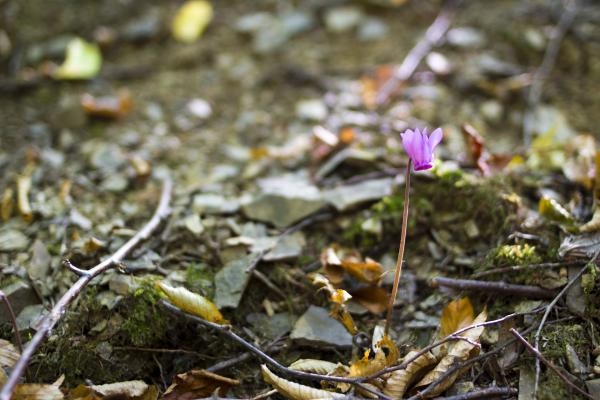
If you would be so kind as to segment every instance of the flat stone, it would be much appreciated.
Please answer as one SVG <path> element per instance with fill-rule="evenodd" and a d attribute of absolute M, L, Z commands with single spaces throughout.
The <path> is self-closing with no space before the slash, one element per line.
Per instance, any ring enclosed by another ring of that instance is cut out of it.
<path fill-rule="evenodd" d="M 286 312 L 277 313 L 269 317 L 268 315 L 260 313 L 251 313 L 246 318 L 249 323 L 258 331 L 268 339 L 273 340 L 290 331 L 294 322 L 293 316 Z"/>
<path fill-rule="evenodd" d="M 535 400 L 534 392 L 535 380 L 535 373 L 531 367 L 525 366 L 520 367 L 519 384 L 519 389 L 518 400 Z"/>
<path fill-rule="evenodd" d="M 29 277 L 33 280 L 45 278 L 48 274 L 51 262 L 51 256 L 48 251 L 45 244 L 38 239 L 34 243 L 32 247 L 32 254 L 31 261 L 26 266 Z"/>
<path fill-rule="evenodd" d="M 348 31 L 356 27 L 360 23 L 364 16 L 360 8 L 352 6 L 343 6 L 339 7 L 335 7 L 328 10 L 325 15 L 325 23 L 326 27 L 330 32 L 339 33 Z"/>
<path fill-rule="evenodd" d="M 363 203 L 377 200 L 392 194 L 393 178 L 378 179 L 365 181 L 354 185 L 340 186 L 324 192 L 322 198 L 334 206 L 339 211 L 345 211 Z"/>
<path fill-rule="evenodd" d="M 206 193 L 208 194 L 199 194 L 194 196 L 192 208 L 196 212 L 202 214 L 210 214 L 235 213 L 239 208 L 239 201 L 232 199 L 228 199 L 223 196 L 216 194 Z"/>
<path fill-rule="evenodd" d="M 290 336 L 294 340 L 306 344 L 318 346 L 327 345 L 325 346 L 343 347 L 347 348 L 352 346 L 352 337 L 340 322 L 331 317 L 326 309 L 311 305 L 307 311 L 298 319 Z"/>
<path fill-rule="evenodd" d="M 315 179 L 321 179 L 333 172 L 337 168 L 344 163 L 361 164 L 368 164 L 373 162 L 379 157 L 375 153 L 363 150 L 352 148 L 347 148 L 337 153 L 319 168 L 315 174 Z"/>
<path fill-rule="evenodd" d="M 476 48 L 480 47 L 484 45 L 486 41 L 484 35 L 479 31 L 473 28 L 467 27 L 458 27 L 450 30 L 447 34 L 447 39 L 448 43 L 456 47 L 463 48 Z"/>
<path fill-rule="evenodd" d="M 308 99 L 299 101 L 296 105 L 296 115 L 300 118 L 305 120 L 316 121 L 321 121 L 326 117 L 328 112 L 326 104 L 320 99 Z"/>
<path fill-rule="evenodd" d="M 42 304 L 36 304 L 27 306 L 20 312 L 16 318 L 17 329 L 20 331 L 24 331 L 30 329 L 34 329 L 42 316 L 44 315 L 46 310 Z"/>
<path fill-rule="evenodd" d="M 273 249 L 262 258 L 266 261 L 280 261 L 295 258 L 301 255 L 306 243 L 305 237 L 302 232 L 297 232 L 285 236 L 278 241 Z"/>
<path fill-rule="evenodd" d="M 599 400 L 600 400 L 600 377 L 599 379 L 595 379 L 586 381 L 585 383 L 589 393 L 591 394 L 594 399 Z"/>
<path fill-rule="evenodd" d="M 37 295 L 30 285 L 24 281 L 20 280 L 1 289 L 8 298 L 14 311 L 15 315 L 19 315 L 23 309 L 24 309 L 28 306 L 34 305 L 38 305 L 40 301 Z M 6 323 L 10 321 L 10 319 L 7 312 L 0 312 L 0 323 Z"/>
<path fill-rule="evenodd" d="M 310 198 L 299 196 L 291 196 L 280 194 L 272 194 L 264 193 L 259 195 L 251 202 L 243 206 L 243 211 L 248 218 L 256 220 L 270 223 L 280 228 L 286 227 L 319 210 L 325 203 L 319 198 Z"/>
<path fill-rule="evenodd" d="M 238 306 L 251 275 L 245 271 L 257 256 L 254 253 L 242 258 L 233 260 L 226 264 L 215 276 L 215 294 L 214 303 L 220 308 L 227 308 L 225 307 L 235 308 Z"/>
<path fill-rule="evenodd" d="M 566 303 L 569 310 L 577 315 L 584 317 L 586 313 L 587 304 L 584 292 L 582 286 L 582 280 L 580 276 L 575 283 L 570 286 L 566 293 Z M 573 279 L 578 273 L 581 268 L 578 266 L 569 266 L 568 269 L 568 278 L 569 280 Z"/>
<path fill-rule="evenodd" d="M 0 230 L 0 252 L 22 251 L 27 247 L 29 243 L 29 239 L 21 232 L 17 230 L 11 229 L 7 229 L 3 230 Z"/>

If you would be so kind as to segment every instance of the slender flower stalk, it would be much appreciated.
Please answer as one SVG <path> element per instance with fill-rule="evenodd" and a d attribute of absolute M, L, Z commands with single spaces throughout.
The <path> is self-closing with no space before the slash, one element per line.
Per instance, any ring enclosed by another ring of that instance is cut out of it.
<path fill-rule="evenodd" d="M 443 134 L 440 128 L 434 130 L 428 137 L 426 127 L 422 132 L 418 129 L 412 130 L 408 130 L 401 134 L 403 145 L 409 157 L 406 169 L 404 200 L 401 234 L 397 261 L 396 264 L 394 281 L 391 295 L 388 302 L 385 328 L 384 335 L 388 335 L 392 319 L 393 308 L 397 295 L 402 269 L 406 239 L 408 221 L 410 190 L 410 177 L 411 167 L 413 163 L 415 171 L 426 170 L 432 168 L 434 155 L 433 152 L 435 148 L 442 140 Z"/>

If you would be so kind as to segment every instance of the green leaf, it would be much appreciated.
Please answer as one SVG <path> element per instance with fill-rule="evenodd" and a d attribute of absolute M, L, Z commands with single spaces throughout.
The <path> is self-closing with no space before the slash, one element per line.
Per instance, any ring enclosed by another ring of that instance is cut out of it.
<path fill-rule="evenodd" d="M 102 56 L 99 48 L 96 44 L 87 42 L 80 38 L 74 38 L 67 46 L 65 62 L 54 72 L 53 77 L 56 79 L 66 80 L 71 79 L 89 79 L 94 77 L 99 73 L 102 62 Z"/>

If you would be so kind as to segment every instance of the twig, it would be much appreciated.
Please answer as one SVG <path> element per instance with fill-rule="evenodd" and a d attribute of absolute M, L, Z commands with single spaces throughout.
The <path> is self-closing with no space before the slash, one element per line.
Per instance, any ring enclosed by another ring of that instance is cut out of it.
<path fill-rule="evenodd" d="M 518 389 L 514 388 L 506 387 L 492 387 L 484 389 L 473 391 L 453 396 L 443 397 L 439 397 L 435 400 L 461 400 L 480 399 L 485 398 L 502 396 L 509 395 L 513 395 L 518 393 Z"/>
<path fill-rule="evenodd" d="M 235 357 L 218 363 L 206 369 L 207 371 L 212 372 L 216 372 L 225 369 L 231 368 L 232 366 L 245 361 L 252 357 L 252 353 L 246 352 Z M 273 341 L 266 347 L 265 352 L 278 351 L 280 348 L 278 343 L 283 335 Z"/>
<path fill-rule="evenodd" d="M 168 177 L 163 180 L 163 187 L 159 203 L 153 216 L 140 231 L 108 258 L 89 270 L 89 274 L 81 276 L 57 302 L 50 312 L 43 318 L 36 333 L 25 348 L 2 389 L 0 393 L 0 400 L 10 400 L 13 391 L 33 354 L 45 338 L 65 313 L 67 308 L 77 297 L 92 279 L 116 265 L 136 246 L 142 241 L 148 238 L 170 212 L 169 206 L 172 190 L 172 181 Z"/>
<path fill-rule="evenodd" d="M 536 332 L 534 337 L 535 345 L 535 350 L 539 352 L 539 341 L 542 329 L 552 309 L 560 299 L 566 292 L 583 274 L 587 270 L 587 263 L 565 286 L 548 305 Z M 539 357 L 536 361 L 535 381 L 534 388 L 534 398 L 537 393 L 538 385 L 539 387 L 540 363 Z M 597 252 L 592 261 L 594 263 L 600 252 Z"/>
<path fill-rule="evenodd" d="M 16 342 L 18 348 L 21 353 L 23 352 L 23 348 L 21 336 L 17 324 L 15 314 L 8 297 L 1 289 L 0 291 L 0 298 L 4 303 L 10 317 L 13 326 L 15 337 Z"/>
<path fill-rule="evenodd" d="M 568 262 L 551 262 L 535 264 L 523 265 L 517 265 L 490 269 L 470 275 L 474 278 L 480 278 L 486 276 L 497 274 L 533 269 L 547 269 L 565 266 L 580 265 L 585 262 L 579 261 L 572 261 Z"/>
<path fill-rule="evenodd" d="M 536 349 L 522 336 L 513 328 L 508 330 L 526 347 L 528 351 L 535 355 L 537 360 L 540 360 L 557 374 L 559 378 L 565 382 L 569 386 L 577 392 L 585 397 L 593 400 L 594 398 L 586 392 L 577 386 L 566 377 L 553 363 L 548 360 Z"/>
<path fill-rule="evenodd" d="M 563 39 L 570 26 L 573 22 L 577 13 L 578 9 L 576 0 L 567 0 L 561 17 L 545 52 L 542 62 L 533 75 L 532 82 L 527 99 L 527 109 L 524 114 L 523 125 L 523 137 L 525 146 L 529 147 L 532 139 L 533 129 L 533 108 L 539 103 L 541 96 L 544 82 L 546 81 L 554 65 Z"/>
<path fill-rule="evenodd" d="M 119 351 L 135 351 L 144 352 L 172 354 L 183 354 L 192 355 L 201 358 L 208 358 L 204 354 L 197 352 L 189 350 L 181 349 L 171 349 L 153 348 L 149 348 L 130 346 L 115 346 L 112 350 Z"/>
<path fill-rule="evenodd" d="M 556 292 L 536 286 L 511 284 L 499 281 L 500 282 L 471 280 L 457 279 L 440 277 L 432 279 L 432 286 L 434 287 L 441 286 L 464 290 L 468 290 L 483 291 L 507 295 L 521 296 L 530 298 L 549 299 L 553 298 L 556 294 Z"/>
<path fill-rule="evenodd" d="M 88 276 L 90 276 L 90 271 L 81 269 L 73 265 L 68 259 L 64 259 L 63 261 L 63 265 L 67 267 L 70 270 L 77 275 L 81 277 Z"/>
<path fill-rule="evenodd" d="M 450 22 L 453 17 L 461 0 L 449 0 L 444 6 L 433 22 L 426 31 L 424 36 L 408 53 L 402 63 L 395 71 L 392 77 L 386 82 L 382 86 L 377 94 L 376 101 L 378 105 L 386 104 L 400 85 L 411 77 L 421 61 L 443 37 L 449 28 Z"/>
<path fill-rule="evenodd" d="M 401 233 L 398 254 L 396 263 L 394 281 L 391 295 L 388 301 L 386 320 L 384 331 L 384 336 L 388 335 L 391 324 L 394 305 L 398 290 L 399 283 L 401 276 L 404 254 L 408 221 L 409 202 L 410 192 L 410 181 L 412 160 L 410 157 L 406 167 L 405 180 L 405 184 L 404 201 Z"/>

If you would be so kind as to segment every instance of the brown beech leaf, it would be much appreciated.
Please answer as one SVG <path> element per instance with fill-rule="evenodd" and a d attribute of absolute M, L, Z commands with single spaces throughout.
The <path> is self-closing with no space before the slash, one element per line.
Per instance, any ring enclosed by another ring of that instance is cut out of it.
<path fill-rule="evenodd" d="M 364 262 L 356 260 L 352 258 L 342 260 L 341 265 L 348 273 L 360 281 L 372 284 L 375 284 L 379 281 L 384 270 L 381 264 L 368 258 Z"/>
<path fill-rule="evenodd" d="M 95 117 L 110 119 L 116 119 L 121 118 L 130 113 L 133 107 L 133 102 L 131 94 L 128 90 L 120 90 L 117 96 L 110 96 L 96 97 L 90 94 L 84 94 L 81 99 L 81 104 L 86 114 Z"/>
<path fill-rule="evenodd" d="M 393 371 L 387 379 L 383 388 L 383 393 L 395 399 L 401 399 L 403 395 L 411 384 L 426 372 L 430 366 L 434 364 L 438 359 L 430 352 L 427 352 L 417 358 L 408 364 L 405 369 Z M 406 360 L 413 358 L 419 351 L 411 351 L 403 358 Z"/>
<path fill-rule="evenodd" d="M 474 319 L 474 312 L 473 307 L 468 297 L 463 297 L 465 298 L 455 300 L 449 303 L 442 312 L 440 333 L 441 337 L 445 337 L 464 327 L 470 325 Z"/>
<path fill-rule="evenodd" d="M 230 387 L 237 385 L 241 382 L 237 380 L 229 378 L 204 370 L 191 370 L 191 371 L 177 375 L 173 380 L 172 384 L 167 389 L 163 396 L 163 400 L 190 400 L 200 398 L 209 397 L 216 391 L 219 396 L 225 396 Z"/>
<path fill-rule="evenodd" d="M 278 376 L 269 370 L 266 365 L 262 364 L 261 367 L 263 378 L 266 382 L 270 384 L 282 395 L 290 399 L 295 400 L 327 399 L 339 399 L 346 398 L 346 395 L 339 393 L 319 389 L 289 381 Z"/>
<path fill-rule="evenodd" d="M 327 361 L 315 359 L 300 359 L 289 365 L 289 368 L 296 371 L 308 372 L 315 373 L 323 375 L 327 375 L 333 371 L 338 367 L 338 364 Z"/>
<path fill-rule="evenodd" d="M 399 352 L 396 346 L 388 336 L 384 336 L 375 346 L 375 355 L 371 358 L 371 353 L 373 349 L 366 350 L 362 358 L 351 364 L 349 376 L 352 377 L 361 377 L 370 375 L 379 371 L 397 362 L 399 356 Z"/>
<path fill-rule="evenodd" d="M 369 286 L 350 291 L 351 292 L 353 299 L 372 313 L 377 314 L 384 312 L 386 309 L 389 298 L 388 292 L 383 288 L 375 286 Z"/>
<path fill-rule="evenodd" d="M 15 389 L 11 399 L 14 400 L 61 400 L 65 397 L 58 386 L 47 384 L 20 384 L 15 386 Z"/>
<path fill-rule="evenodd" d="M 20 354 L 14 345 L 9 341 L 0 338 L 0 369 L 5 367 L 12 368 L 20 357 Z"/>

